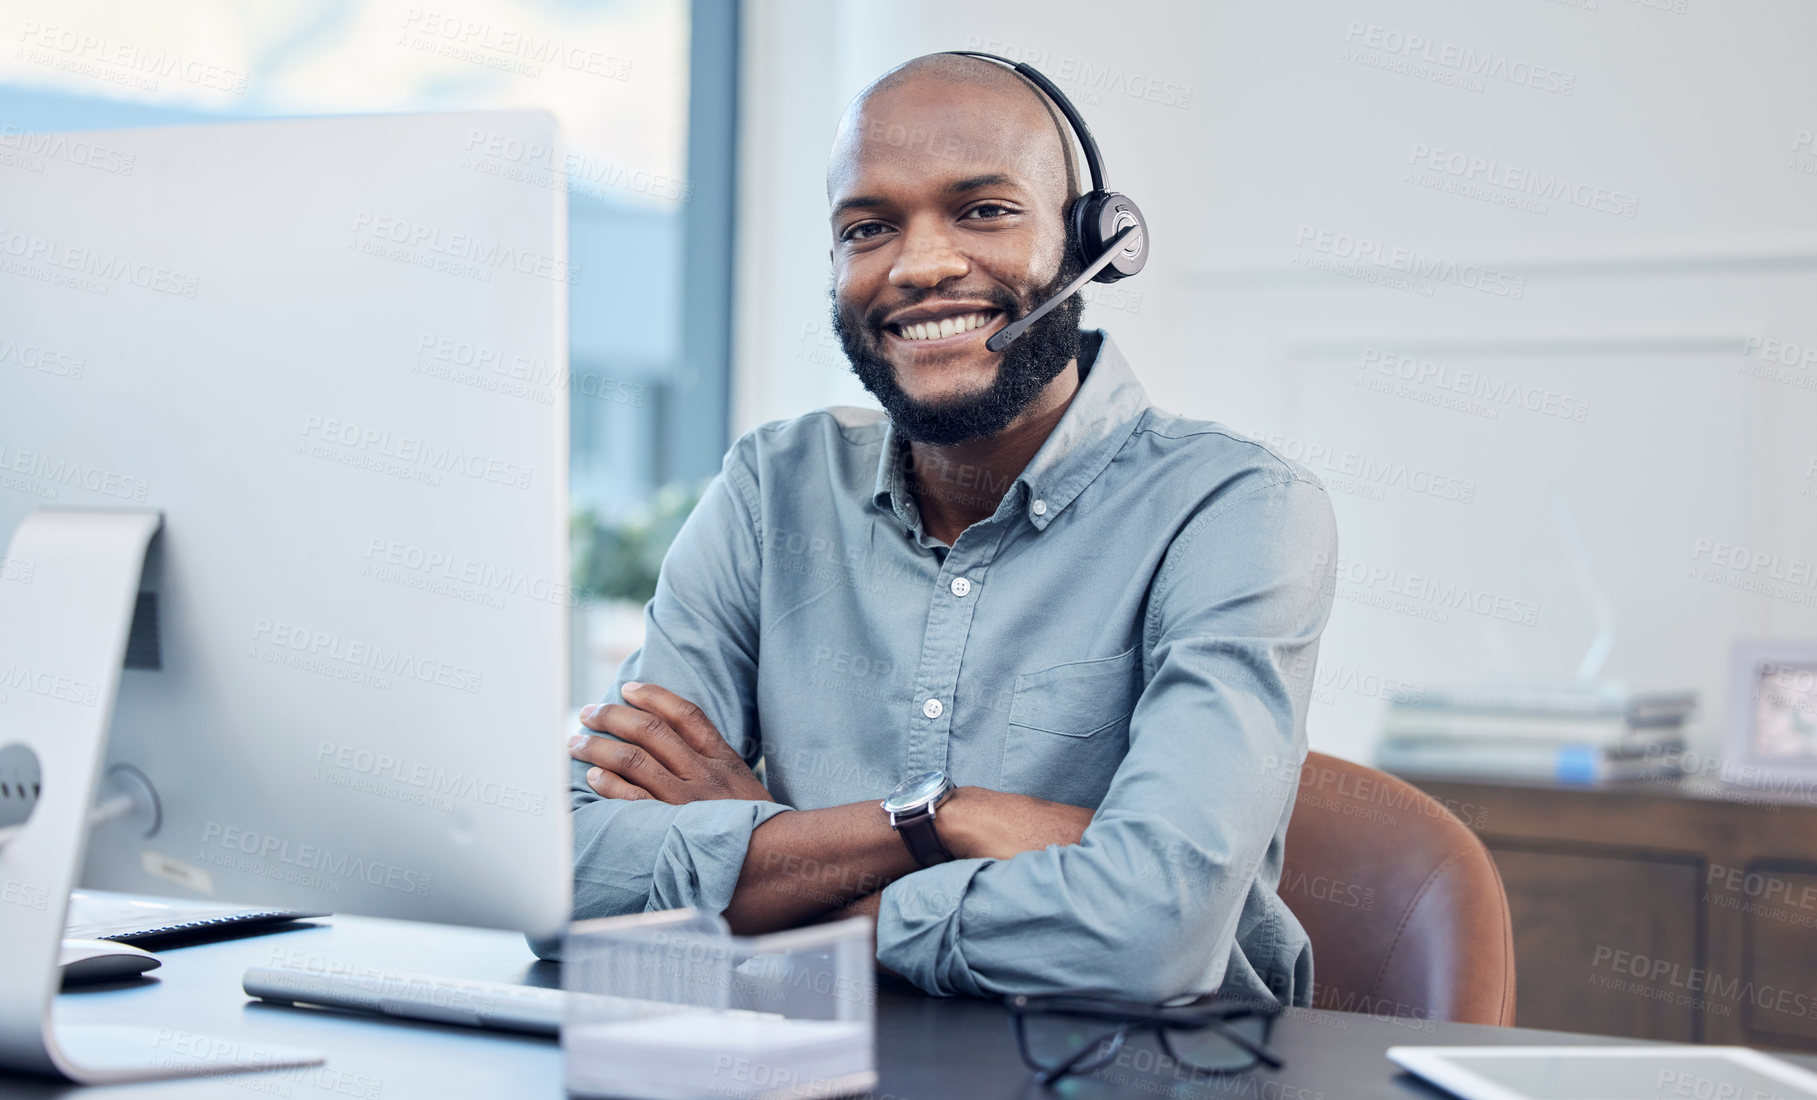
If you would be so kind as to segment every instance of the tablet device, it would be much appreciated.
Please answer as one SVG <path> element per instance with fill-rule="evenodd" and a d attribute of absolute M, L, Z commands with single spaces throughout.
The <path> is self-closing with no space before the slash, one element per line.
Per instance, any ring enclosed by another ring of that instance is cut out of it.
<path fill-rule="evenodd" d="M 1390 1047 L 1387 1058 L 1403 1068 L 1465 1100 L 1714 1100 L 1817 1100 L 1817 1074 L 1748 1048 L 1652 1044 L 1625 1046 Z"/>

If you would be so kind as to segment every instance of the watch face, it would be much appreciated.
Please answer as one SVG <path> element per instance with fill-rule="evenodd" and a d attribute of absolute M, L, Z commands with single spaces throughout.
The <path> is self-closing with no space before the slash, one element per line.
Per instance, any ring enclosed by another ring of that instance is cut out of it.
<path fill-rule="evenodd" d="M 883 807 L 887 812 L 902 813 L 932 801 L 947 784 L 947 778 L 942 771 L 935 770 L 908 777 L 884 800 Z"/>

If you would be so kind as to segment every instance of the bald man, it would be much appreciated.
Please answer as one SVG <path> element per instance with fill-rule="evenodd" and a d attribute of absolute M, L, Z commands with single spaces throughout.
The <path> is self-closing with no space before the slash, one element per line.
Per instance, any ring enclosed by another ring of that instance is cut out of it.
<path fill-rule="evenodd" d="M 1306 1004 L 1312 990 L 1308 938 L 1276 893 L 1284 837 L 1305 750 L 1304 722 L 1318 640 L 1331 606 L 1335 532 L 1326 493 L 1310 474 L 1221 426 L 1158 412 L 1106 334 L 1080 332 L 1077 295 L 998 354 L 984 344 L 1083 268 L 1068 242 L 1066 211 L 1079 192 L 1069 131 L 1041 92 L 1015 72 L 981 59 L 936 54 L 903 64 L 859 94 L 841 120 L 828 169 L 834 323 L 854 370 L 884 411 L 833 408 L 761 427 L 739 440 L 665 559 L 640 648 L 573 740 L 576 918 L 695 906 L 750 934 L 858 913 L 876 918 L 878 963 L 936 994 L 1085 993 L 1151 1002 L 1210 991 Z"/>

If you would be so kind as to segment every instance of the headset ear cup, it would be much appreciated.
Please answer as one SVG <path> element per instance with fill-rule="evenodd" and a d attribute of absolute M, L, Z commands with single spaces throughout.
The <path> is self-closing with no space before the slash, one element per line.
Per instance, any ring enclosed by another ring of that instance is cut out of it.
<path fill-rule="evenodd" d="M 1097 233 L 1101 221 L 1100 210 L 1108 193 L 1103 191 L 1091 191 L 1078 196 L 1074 201 L 1069 212 L 1073 241 L 1077 250 L 1076 257 L 1081 266 L 1087 266 L 1101 254 L 1104 238 Z"/>
<path fill-rule="evenodd" d="M 1088 265 L 1103 254 L 1105 243 L 1127 226 L 1134 225 L 1139 229 L 1118 248 L 1118 253 L 1093 280 L 1108 283 L 1136 274 L 1145 266 L 1148 255 L 1147 227 L 1139 208 L 1126 196 L 1116 192 L 1092 191 L 1076 199 L 1071 212 L 1075 238 L 1079 243 L 1081 264 Z"/>

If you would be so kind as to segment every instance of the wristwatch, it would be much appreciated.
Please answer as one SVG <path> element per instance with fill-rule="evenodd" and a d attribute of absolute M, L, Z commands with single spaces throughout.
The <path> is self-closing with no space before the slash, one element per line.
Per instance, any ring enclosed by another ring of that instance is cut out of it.
<path fill-rule="evenodd" d="M 954 857 L 941 841 L 935 827 L 936 808 L 954 792 L 955 786 L 943 771 L 935 770 L 910 776 L 901 783 L 882 801 L 881 806 L 888 816 L 891 826 L 899 833 L 912 856 L 923 867 L 951 861 Z"/>

